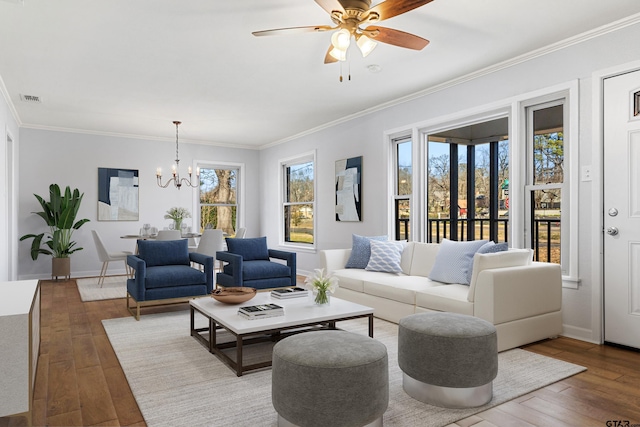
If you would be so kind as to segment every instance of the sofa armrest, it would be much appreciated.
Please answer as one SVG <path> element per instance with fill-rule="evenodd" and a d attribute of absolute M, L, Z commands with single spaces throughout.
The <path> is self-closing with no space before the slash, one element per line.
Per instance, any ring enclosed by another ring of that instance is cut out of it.
<path fill-rule="evenodd" d="M 146 273 L 146 262 L 142 259 L 135 255 L 127 255 L 127 263 L 135 272 L 133 279 L 128 279 L 127 282 L 128 286 L 127 287 L 130 294 L 138 301 L 144 300 L 144 296 Z M 133 284 L 133 288 L 128 285 Z"/>
<path fill-rule="evenodd" d="M 243 258 L 241 255 L 235 254 L 225 251 L 216 251 L 216 260 L 227 262 L 231 267 L 231 275 L 229 275 L 233 277 L 233 286 L 237 287 L 241 287 L 243 282 Z M 225 274 L 223 273 L 217 273 L 220 274 Z"/>
<path fill-rule="evenodd" d="M 562 306 L 562 279 L 560 266 L 556 264 L 534 262 L 528 266 L 508 267 L 484 270 L 478 275 L 476 284 L 474 306 L 474 316 L 487 320 L 495 325 L 507 322 L 548 313 L 560 311 Z"/>
<path fill-rule="evenodd" d="M 270 249 L 268 251 L 270 258 L 285 260 L 291 272 L 291 286 L 296 286 L 297 276 L 297 270 L 296 253 L 294 252 L 285 251 Z"/>
<path fill-rule="evenodd" d="M 346 264 L 348 261 L 351 254 L 351 248 L 347 249 L 339 249 L 321 250 L 321 264 L 327 274 L 331 273 L 336 270 L 344 269 Z"/>
<path fill-rule="evenodd" d="M 203 266 L 207 282 L 207 289 L 208 293 L 212 292 L 214 285 L 214 281 L 213 277 L 214 273 L 214 257 L 195 252 L 190 252 L 189 255 L 190 261 L 199 264 Z"/>

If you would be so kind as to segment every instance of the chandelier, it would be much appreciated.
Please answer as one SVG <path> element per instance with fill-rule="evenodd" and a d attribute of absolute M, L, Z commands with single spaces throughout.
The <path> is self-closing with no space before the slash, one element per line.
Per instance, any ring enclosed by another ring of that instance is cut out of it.
<path fill-rule="evenodd" d="M 192 187 L 199 187 L 200 168 L 196 168 L 196 174 L 195 181 L 192 183 L 192 168 L 188 166 L 188 178 L 180 178 L 179 171 L 178 137 L 178 126 L 182 123 L 179 121 L 173 121 L 176 127 L 176 156 L 175 163 L 172 167 L 172 177 L 164 184 L 162 184 L 162 172 L 161 168 L 157 168 L 156 173 L 158 187 L 167 188 L 172 181 L 179 190 L 183 184 Z"/>

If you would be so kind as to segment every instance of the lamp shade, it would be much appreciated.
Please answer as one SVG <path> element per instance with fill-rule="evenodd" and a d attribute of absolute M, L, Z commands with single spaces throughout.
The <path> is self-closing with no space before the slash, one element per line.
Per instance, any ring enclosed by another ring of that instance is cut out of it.
<path fill-rule="evenodd" d="M 351 36 L 350 32 L 344 28 L 337 31 L 332 35 L 331 40 L 333 47 L 346 52 L 350 44 L 350 40 Z"/>
<path fill-rule="evenodd" d="M 360 35 L 357 39 L 356 43 L 362 54 L 364 58 L 365 57 L 371 53 L 377 45 L 378 44 L 365 35 Z"/>

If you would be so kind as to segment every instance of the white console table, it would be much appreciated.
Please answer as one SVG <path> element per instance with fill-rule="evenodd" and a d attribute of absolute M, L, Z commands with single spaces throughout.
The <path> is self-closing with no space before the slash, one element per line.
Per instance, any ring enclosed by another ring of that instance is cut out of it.
<path fill-rule="evenodd" d="M 33 394 L 40 344 L 40 287 L 37 279 L 24 281 L 0 282 L 0 417 L 15 415 L 22 415 L 27 417 L 28 425 L 32 426 L 32 410 Z"/>

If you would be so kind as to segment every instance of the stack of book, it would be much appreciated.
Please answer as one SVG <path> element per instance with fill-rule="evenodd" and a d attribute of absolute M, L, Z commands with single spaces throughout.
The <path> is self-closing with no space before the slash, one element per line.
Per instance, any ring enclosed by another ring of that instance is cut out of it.
<path fill-rule="evenodd" d="M 271 296 L 275 298 L 282 299 L 296 298 L 301 297 L 305 297 L 309 295 L 309 291 L 303 288 L 297 287 L 293 287 L 295 288 L 275 289 L 271 291 Z"/>
<path fill-rule="evenodd" d="M 284 315 L 284 310 L 281 306 L 274 304 L 261 304 L 263 305 L 258 305 L 243 307 L 239 307 L 238 314 L 243 317 L 251 320 L 272 317 Z"/>

